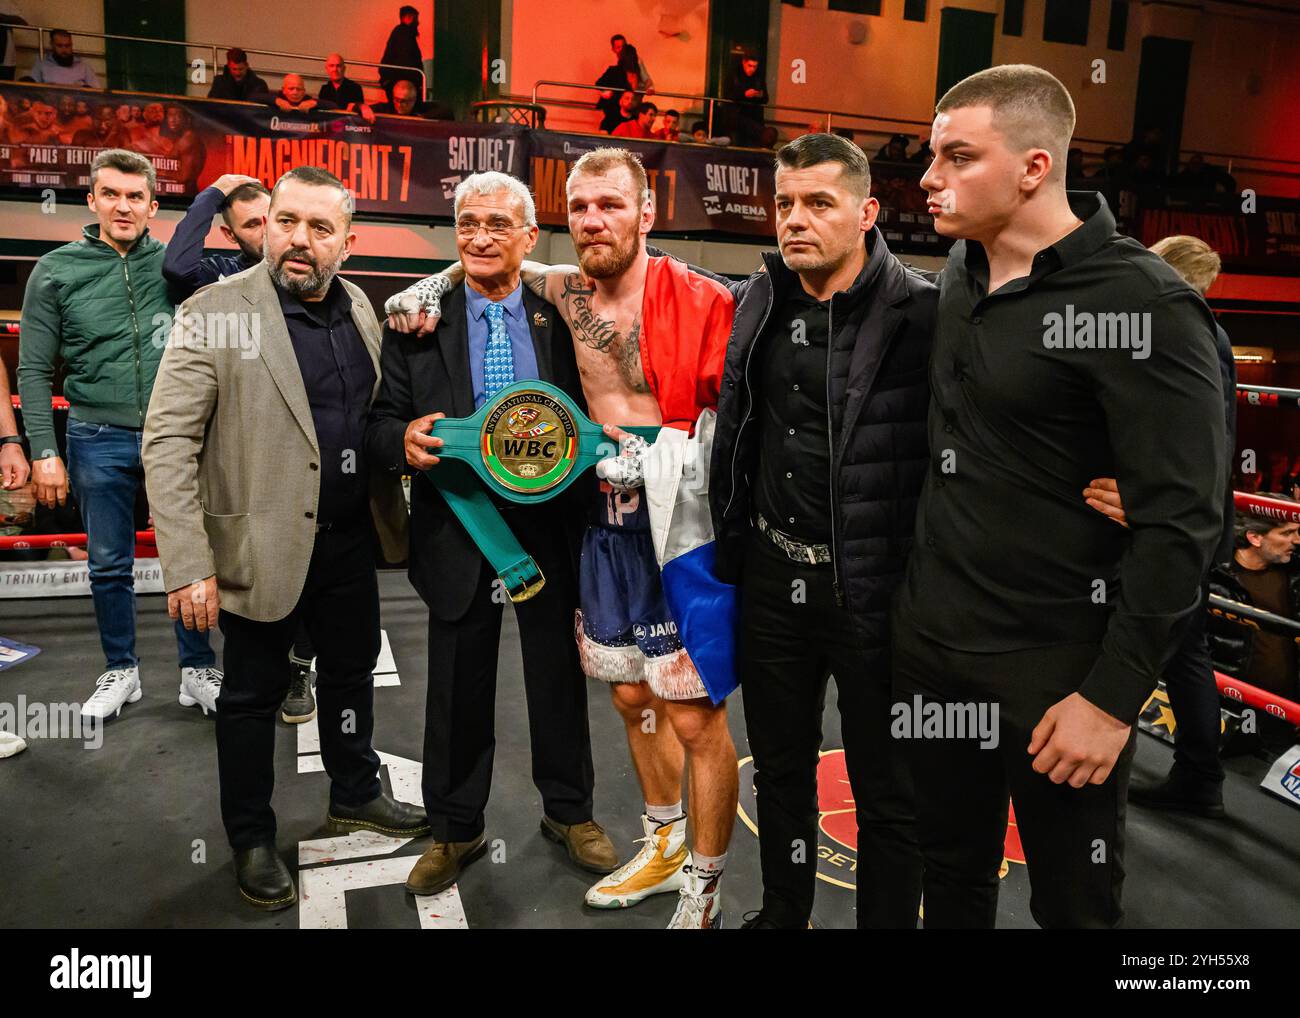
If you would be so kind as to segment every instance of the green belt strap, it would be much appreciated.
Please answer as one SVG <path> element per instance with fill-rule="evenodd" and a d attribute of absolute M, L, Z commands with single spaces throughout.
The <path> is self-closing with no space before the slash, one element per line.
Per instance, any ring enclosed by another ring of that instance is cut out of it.
<path fill-rule="evenodd" d="M 510 501 L 526 504 L 540 502 L 556 496 L 598 460 L 616 454 L 616 445 L 560 388 L 538 379 L 508 385 L 469 417 L 436 420 L 430 433 L 444 440 L 438 456 L 447 461 L 426 473 L 501 579 L 512 601 L 525 601 L 541 590 L 546 580 L 534 560 L 526 554 L 492 502 L 489 490 Z M 623 429 L 653 442 L 660 426 L 629 426 Z M 537 455 L 509 455 L 505 443 L 514 443 L 515 450 L 536 448 Z M 512 411 L 515 424 L 503 438 L 500 433 Z"/>

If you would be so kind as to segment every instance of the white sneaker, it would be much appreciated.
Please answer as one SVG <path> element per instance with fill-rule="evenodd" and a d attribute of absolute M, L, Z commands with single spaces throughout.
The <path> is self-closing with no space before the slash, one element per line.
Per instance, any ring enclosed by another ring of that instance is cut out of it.
<path fill-rule="evenodd" d="M 20 737 L 14 734 L 0 731 L 0 759 L 10 757 L 18 754 L 27 748 L 24 740 Z"/>
<path fill-rule="evenodd" d="M 223 677 L 223 672 L 211 666 L 195 668 L 187 667 L 181 669 L 180 683 L 178 701 L 181 706 L 186 707 L 200 706 L 204 716 L 216 711 L 216 701 L 220 694 Z"/>
<path fill-rule="evenodd" d="M 685 883 L 681 889 L 678 906 L 666 929 L 721 929 L 722 914 L 720 892 L 720 872 L 708 876 L 697 874 L 689 864 L 685 869 Z"/>
<path fill-rule="evenodd" d="M 139 678 L 138 665 L 129 668 L 111 669 L 102 674 L 96 681 L 96 690 L 81 706 L 81 715 L 102 720 L 111 715 L 119 715 L 123 704 L 140 701 L 142 694 Z"/>
<path fill-rule="evenodd" d="M 639 840 L 643 846 L 630 861 L 592 886 L 585 895 L 585 903 L 592 908 L 610 909 L 631 907 L 653 895 L 679 890 L 686 882 L 682 871 L 690 864 L 690 855 L 685 846 L 686 817 L 663 825 L 643 814 L 642 819 L 645 836 Z"/>

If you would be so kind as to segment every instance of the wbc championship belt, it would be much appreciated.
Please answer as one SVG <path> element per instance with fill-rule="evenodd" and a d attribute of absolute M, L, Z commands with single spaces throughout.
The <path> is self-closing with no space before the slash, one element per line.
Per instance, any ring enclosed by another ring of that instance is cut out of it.
<path fill-rule="evenodd" d="M 617 454 L 617 444 L 581 412 L 573 400 L 560 388 L 542 380 L 517 381 L 495 393 L 471 417 L 436 420 L 430 434 L 444 441 L 437 455 L 457 462 L 439 464 L 426 473 L 499 576 L 512 601 L 523 602 L 540 591 L 546 581 L 534 560 L 523 550 L 490 497 L 489 492 L 515 503 L 535 503 L 555 497 L 598 460 Z M 622 429 L 652 441 L 660 430 L 658 426 L 632 426 Z"/>

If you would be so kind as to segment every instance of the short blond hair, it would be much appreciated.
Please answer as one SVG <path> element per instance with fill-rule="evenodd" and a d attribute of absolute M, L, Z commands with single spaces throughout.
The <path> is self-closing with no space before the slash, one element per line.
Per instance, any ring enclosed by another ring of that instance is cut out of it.
<path fill-rule="evenodd" d="M 1013 149 L 1022 151 L 1034 148 L 1045 149 L 1051 154 L 1053 166 L 1047 179 L 1052 182 L 1065 180 L 1067 155 L 1076 120 L 1074 103 L 1064 85 L 1046 70 L 1029 64 L 1010 64 L 989 68 L 967 77 L 948 90 L 936 105 L 936 115 L 959 107 L 988 106 L 992 110 L 994 126 L 1004 135 Z"/>
<path fill-rule="evenodd" d="M 1163 238 L 1149 248 L 1179 273 L 1187 283 L 1204 296 L 1221 270 L 1221 259 L 1205 241 L 1191 235 L 1174 235 Z"/>
<path fill-rule="evenodd" d="M 630 150 L 611 146 L 594 149 L 583 154 L 572 167 L 566 180 L 566 191 L 570 188 L 574 179 L 579 176 L 603 174 L 618 166 L 626 168 L 631 175 L 641 205 L 652 199 L 645 170 L 638 156 Z"/>

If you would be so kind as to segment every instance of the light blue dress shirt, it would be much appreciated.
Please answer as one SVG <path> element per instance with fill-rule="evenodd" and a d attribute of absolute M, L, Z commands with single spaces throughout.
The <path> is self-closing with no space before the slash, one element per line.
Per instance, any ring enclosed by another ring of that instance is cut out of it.
<path fill-rule="evenodd" d="M 510 341 L 516 380 L 538 379 L 538 366 L 531 333 L 522 295 L 522 282 L 501 302 L 505 310 L 504 321 Z M 486 308 L 490 301 L 466 282 L 465 287 L 469 346 L 468 350 L 475 409 L 481 407 L 485 399 L 484 361 L 489 335 L 489 323 L 485 315 Z"/>

